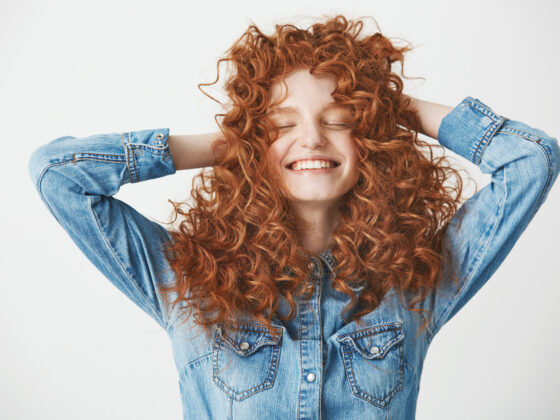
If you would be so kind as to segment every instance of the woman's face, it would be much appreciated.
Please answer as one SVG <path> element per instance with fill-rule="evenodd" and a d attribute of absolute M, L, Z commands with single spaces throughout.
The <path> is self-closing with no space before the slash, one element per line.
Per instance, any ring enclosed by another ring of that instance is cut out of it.
<path fill-rule="evenodd" d="M 286 184 L 292 201 L 308 204 L 320 204 L 331 205 L 352 188 L 358 177 L 357 165 L 358 150 L 352 137 L 348 111 L 337 105 L 331 95 L 336 86 L 336 79 L 333 75 L 317 77 L 310 74 L 308 69 L 300 69 L 289 74 L 285 79 L 289 95 L 280 105 L 269 110 L 270 119 L 279 129 L 279 137 L 270 145 L 269 154 L 271 162 L 280 173 Z M 272 102 L 285 96 L 285 87 L 280 83 L 274 83 L 271 88 Z M 317 165 L 323 169 L 316 169 Z"/>

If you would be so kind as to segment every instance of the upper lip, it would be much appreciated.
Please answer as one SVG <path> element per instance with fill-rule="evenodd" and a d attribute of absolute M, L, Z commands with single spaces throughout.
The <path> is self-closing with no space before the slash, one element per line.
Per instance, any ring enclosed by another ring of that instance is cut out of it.
<path fill-rule="evenodd" d="M 337 163 L 337 165 L 341 163 L 335 159 L 332 158 L 324 155 L 308 155 L 310 156 L 305 156 L 299 157 L 289 161 L 289 163 L 285 167 L 289 167 L 294 163 L 298 161 L 305 160 L 320 160 L 333 161 Z"/>

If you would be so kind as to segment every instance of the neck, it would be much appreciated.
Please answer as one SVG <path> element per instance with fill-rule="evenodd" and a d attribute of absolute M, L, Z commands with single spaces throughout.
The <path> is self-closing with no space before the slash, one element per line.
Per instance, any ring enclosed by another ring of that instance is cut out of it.
<path fill-rule="evenodd" d="M 337 206 L 325 207 L 314 206 L 309 204 L 304 204 L 298 203 L 293 205 L 294 212 L 296 216 L 296 222 L 299 236 L 301 236 L 302 246 L 313 255 L 318 255 L 332 245 L 333 241 L 332 234 L 338 224 Z"/>

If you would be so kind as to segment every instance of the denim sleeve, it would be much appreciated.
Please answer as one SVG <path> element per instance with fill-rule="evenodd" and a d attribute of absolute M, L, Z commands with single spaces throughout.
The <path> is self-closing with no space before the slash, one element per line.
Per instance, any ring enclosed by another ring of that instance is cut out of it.
<path fill-rule="evenodd" d="M 459 283 L 442 281 L 440 288 L 427 298 L 433 312 L 429 327 L 432 338 L 481 288 L 499 267 L 546 198 L 560 171 L 560 154 L 558 141 L 541 130 L 496 114 L 480 100 L 468 96 L 443 118 L 438 133 L 438 141 L 446 147 L 477 165 L 483 173 L 491 174 L 490 183 L 464 202 L 452 219 L 444 236 L 444 247 L 451 252 L 455 263 L 446 265 L 443 271 L 447 280 L 451 274 L 450 269 L 455 269 Z"/>
<path fill-rule="evenodd" d="M 138 182 L 170 175 L 176 172 L 167 143 L 169 128 L 96 135 L 80 138 L 69 136 L 57 138 L 35 149 L 28 160 L 28 170 L 32 180 L 47 208 L 84 254 L 114 285 L 137 305 L 166 329 L 170 317 L 156 286 L 173 281 L 173 275 L 163 255 L 162 244 L 171 239 L 169 233 L 159 224 L 148 219 L 129 205 L 112 196 L 117 193 L 123 184 Z"/>

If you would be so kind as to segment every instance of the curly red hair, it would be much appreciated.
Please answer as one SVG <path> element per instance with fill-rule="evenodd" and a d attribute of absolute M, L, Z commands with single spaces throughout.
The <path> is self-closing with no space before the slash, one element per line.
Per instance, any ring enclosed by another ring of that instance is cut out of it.
<path fill-rule="evenodd" d="M 169 230 L 173 240 L 166 245 L 166 257 L 177 277 L 176 284 L 160 288 L 163 293 L 177 293 L 172 305 L 183 302 L 186 318 L 194 313 L 194 322 L 208 332 L 214 323 L 235 320 L 238 314 L 249 314 L 273 331 L 272 316 L 282 320 L 293 319 L 296 313 L 295 296 L 307 296 L 304 286 L 310 274 L 308 266 L 312 255 L 301 246 L 293 213 L 284 187 L 270 171 L 267 149 L 279 133 L 266 116 L 271 103 L 270 87 L 296 68 L 308 68 L 313 75 L 330 74 L 336 76 L 337 86 L 332 95 L 334 100 L 352 110 L 352 134 L 359 149 L 359 177 L 355 186 L 342 197 L 338 208 L 339 224 L 333 234 L 334 244 L 331 251 L 337 262 L 332 288 L 352 298 L 342 313 L 358 308 L 349 319 L 359 322 L 359 318 L 375 309 L 389 290 L 395 288 L 402 300 L 405 291 L 413 297 L 407 309 L 421 314 L 425 320 L 419 331 L 425 328 L 428 320 L 414 304 L 421 302 L 440 281 L 445 260 L 441 237 L 461 202 L 462 178 L 443 155 L 435 158 L 431 148 L 438 147 L 418 139 L 420 124 L 409 99 L 402 96 L 403 81 L 390 67 L 397 60 L 404 66 L 404 53 L 412 48 L 395 46 L 379 32 L 360 38 L 363 20 L 351 21 L 339 15 L 303 30 L 290 24 L 277 25 L 274 35 L 266 36 L 253 23 L 217 63 L 217 78 L 210 86 L 218 81 L 221 62 L 231 63 L 233 67 L 224 87 L 230 100 L 225 114 L 217 114 L 216 118 L 227 147 L 211 169 L 204 169 L 194 178 L 191 194 L 195 204 L 185 211 L 173 201 L 175 214 L 184 216 L 178 230 Z M 277 314 L 279 293 L 286 298 L 291 309 L 288 315 Z M 356 280 L 364 285 L 358 297 L 353 288 Z M 452 175 L 456 184 L 445 185 Z M 420 151 L 426 147 L 430 157 Z"/>

